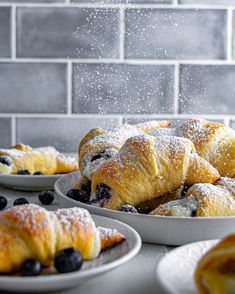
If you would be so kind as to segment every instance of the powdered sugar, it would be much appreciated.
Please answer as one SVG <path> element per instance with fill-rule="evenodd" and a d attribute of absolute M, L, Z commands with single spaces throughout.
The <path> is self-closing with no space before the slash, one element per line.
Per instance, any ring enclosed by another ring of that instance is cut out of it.
<path fill-rule="evenodd" d="M 98 228 L 100 235 L 101 240 L 103 240 L 112 239 L 114 236 L 119 235 L 121 234 L 115 229 L 106 228 L 102 227 L 98 227 Z"/>

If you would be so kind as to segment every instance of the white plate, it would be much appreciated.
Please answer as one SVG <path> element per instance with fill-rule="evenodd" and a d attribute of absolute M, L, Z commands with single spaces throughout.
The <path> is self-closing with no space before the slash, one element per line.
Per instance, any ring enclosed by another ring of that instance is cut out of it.
<path fill-rule="evenodd" d="M 52 190 L 54 189 L 54 185 L 57 180 L 64 175 L 60 175 L 62 174 L 52 175 L 47 176 L 45 175 L 12 175 L 0 174 L 0 185 L 1 185 L 7 188 L 18 190 L 31 191 Z"/>
<path fill-rule="evenodd" d="M 235 217 L 210 217 L 205 218 L 195 217 L 196 218 L 188 217 L 184 218 L 176 217 L 154 216 L 128 213 L 106 209 L 93 206 L 73 200 L 66 196 L 67 191 L 73 188 L 80 178 L 81 176 L 79 172 L 75 172 L 64 176 L 55 183 L 55 190 L 61 201 L 61 205 L 65 207 L 70 207 L 77 206 L 85 208 L 92 213 L 109 217 L 125 222 L 137 230 L 144 242 L 172 245 L 181 245 L 197 241 L 222 238 L 230 233 L 234 232 L 235 222 Z"/>
<path fill-rule="evenodd" d="M 169 253 L 164 256 L 159 262 L 157 266 L 156 273 L 158 281 L 162 287 L 167 293 L 174 294 L 195 294 L 197 293 L 194 281 L 194 274 L 197 264 L 203 255 L 219 241 L 217 240 L 206 241 L 198 242 L 186 245 L 173 250 Z"/>
<path fill-rule="evenodd" d="M 5 276 L 0 276 L 0 289 L 3 290 L 18 292 L 43 292 L 64 290 L 75 287 L 84 283 L 91 279 L 115 268 L 125 263 L 131 259 L 137 254 L 141 247 L 141 241 L 140 237 L 136 231 L 130 227 L 120 222 L 103 217 L 92 215 L 93 218 L 97 226 L 102 226 L 113 229 L 115 228 L 126 237 L 125 241 L 118 245 L 101 253 L 99 257 L 91 261 L 84 263 L 80 271 L 65 274 L 43 275 L 36 277 Z"/>

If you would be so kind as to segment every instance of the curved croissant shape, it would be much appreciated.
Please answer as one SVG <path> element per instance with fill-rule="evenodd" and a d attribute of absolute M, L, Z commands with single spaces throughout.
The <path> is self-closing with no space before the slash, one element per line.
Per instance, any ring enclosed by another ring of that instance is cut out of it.
<path fill-rule="evenodd" d="M 78 154 L 79 156 L 79 163 L 82 175 L 87 178 L 91 179 L 92 175 L 97 168 L 107 160 L 115 156 L 121 148 L 127 139 L 134 136 L 143 134 L 148 133 L 159 128 L 163 128 L 169 126 L 170 122 L 168 121 L 150 121 L 134 125 L 121 125 L 106 131 L 99 128 L 91 130 L 82 140 L 79 146 Z"/>
<path fill-rule="evenodd" d="M 235 234 L 231 234 L 221 241 L 215 246 L 206 253 L 199 262 L 195 272 L 195 281 L 197 289 L 197 293 L 202 294 L 230 294 L 234 293 L 235 283 Z"/>
<path fill-rule="evenodd" d="M 25 260 L 32 258 L 38 259 L 43 266 L 52 266 L 55 255 L 61 250 L 72 247 L 80 251 L 84 259 L 88 260 L 97 257 L 102 249 L 119 242 L 123 240 L 123 236 L 116 231 L 108 234 L 100 233 L 88 211 L 80 208 L 61 209 L 54 212 L 50 212 L 39 206 L 32 204 L 26 205 L 16 206 L 0 214 L 0 273 L 4 273 L 17 271 Z"/>
<path fill-rule="evenodd" d="M 92 187 L 91 204 L 101 206 L 112 209 L 119 209 L 122 205 L 127 204 L 136 206 L 140 203 L 155 198 L 175 190 L 184 184 L 191 184 L 202 182 L 212 183 L 221 177 L 219 173 L 206 161 L 196 154 L 193 143 L 188 139 L 170 136 L 155 137 L 146 135 L 130 138 L 126 142 L 116 157 L 104 163 L 94 174 L 92 180 Z"/>
<path fill-rule="evenodd" d="M 66 173 L 74 171 L 79 170 L 78 163 L 75 158 L 71 157 L 64 156 L 57 151 L 54 147 L 50 147 L 32 148 L 30 146 L 19 144 L 8 149 L 0 149 L 0 174 L 16 174 L 22 170 L 28 170 L 32 175 L 36 172 L 41 172 L 45 175 L 50 175 L 57 174 Z"/>
<path fill-rule="evenodd" d="M 224 216 L 235 216 L 234 198 L 232 193 L 219 185 L 217 186 L 210 184 L 195 184 L 188 190 L 186 194 L 186 198 L 173 201 L 167 203 L 159 206 L 149 214 L 154 215 L 159 215 L 184 217 L 185 216 L 201 217 Z"/>
<path fill-rule="evenodd" d="M 235 131 L 229 127 L 223 124 L 217 122 L 213 122 L 202 119 L 190 119 L 185 122 L 176 128 L 170 128 L 163 130 L 159 130 L 155 131 L 152 135 L 157 136 L 165 135 L 166 134 L 176 136 L 184 137 L 190 139 L 194 144 L 198 154 L 209 162 L 220 172 L 221 176 L 226 176 L 231 178 L 235 177 Z"/>

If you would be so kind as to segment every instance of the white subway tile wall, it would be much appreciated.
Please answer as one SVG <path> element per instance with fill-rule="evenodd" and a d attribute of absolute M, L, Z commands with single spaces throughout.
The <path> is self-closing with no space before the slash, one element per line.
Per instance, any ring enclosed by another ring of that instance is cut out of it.
<path fill-rule="evenodd" d="M 125 122 L 133 123 L 150 119 L 165 119 L 170 118 L 176 123 L 193 116 L 202 116 L 209 119 L 225 122 L 235 129 L 235 0 L 0 0 L 0 147 L 6 147 L 17 142 L 22 142 L 36 146 L 50 144 L 65 152 L 76 152 L 81 137 L 91 128 L 100 126 L 106 128 Z"/>

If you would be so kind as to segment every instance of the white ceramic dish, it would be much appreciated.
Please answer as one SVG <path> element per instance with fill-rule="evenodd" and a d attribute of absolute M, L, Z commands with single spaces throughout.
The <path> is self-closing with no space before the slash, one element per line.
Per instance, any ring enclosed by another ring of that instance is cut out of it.
<path fill-rule="evenodd" d="M 186 245 L 173 250 L 169 253 L 164 256 L 158 263 L 156 271 L 157 279 L 160 284 L 165 291 L 170 294 L 197 294 L 196 289 L 194 281 L 194 273 L 198 262 L 204 254 L 218 242 L 218 240 L 212 240 L 206 241 L 198 242 Z"/>
<path fill-rule="evenodd" d="M 108 218 L 93 215 L 93 218 L 97 226 L 101 226 L 114 229 L 115 228 L 126 237 L 125 241 L 118 245 L 101 253 L 99 257 L 92 261 L 86 262 L 85 261 L 80 271 L 64 274 L 59 274 L 41 275 L 37 277 L 6 276 L 0 276 L 0 290 L 19 292 L 23 293 L 27 292 L 31 292 L 33 293 L 38 292 L 59 291 L 75 287 L 85 283 L 86 282 L 91 279 L 115 268 L 125 263 L 131 259 L 137 254 L 141 247 L 141 239 L 137 232 L 129 226 L 115 220 L 112 220 Z"/>
<path fill-rule="evenodd" d="M 101 208 L 82 203 L 71 199 L 66 196 L 67 191 L 73 188 L 80 178 L 81 176 L 79 172 L 75 172 L 64 176 L 55 183 L 55 190 L 61 201 L 61 205 L 65 207 L 70 207 L 77 206 L 85 208 L 91 212 L 91 213 L 109 217 L 125 222 L 134 228 L 140 235 L 143 241 L 145 242 L 170 245 L 181 245 L 198 241 L 222 238 L 230 233 L 234 232 L 235 222 L 235 217 L 225 217 L 197 218 L 187 217 L 183 218 L 177 217 L 152 216 L 148 215 L 133 214 Z"/>
<path fill-rule="evenodd" d="M 53 175 L 45 176 L 47 175 L 37 175 L 39 176 L 33 175 L 9 175 L 1 174 L 0 177 L 0 185 L 10 189 L 29 191 L 33 191 L 50 190 L 54 189 L 54 185 L 57 180 L 64 175 L 59 174 L 55 175 Z"/>

